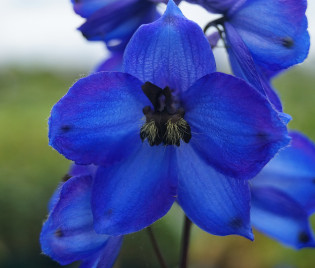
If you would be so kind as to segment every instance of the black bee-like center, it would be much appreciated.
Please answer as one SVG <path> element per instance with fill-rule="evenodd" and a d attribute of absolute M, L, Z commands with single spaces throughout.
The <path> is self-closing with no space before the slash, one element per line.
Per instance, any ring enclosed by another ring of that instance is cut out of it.
<path fill-rule="evenodd" d="M 140 133 L 140 137 L 143 141 L 147 139 L 149 144 L 152 146 L 161 144 L 168 145 L 173 145 L 180 146 L 180 141 L 182 140 L 187 143 L 191 140 L 191 130 L 189 125 L 184 118 L 185 113 L 184 109 L 180 107 L 171 90 L 169 87 L 162 89 L 147 81 L 142 87 L 143 91 L 153 105 L 154 110 L 149 106 L 143 107 L 143 112 L 146 118 L 146 122 L 141 128 Z"/>

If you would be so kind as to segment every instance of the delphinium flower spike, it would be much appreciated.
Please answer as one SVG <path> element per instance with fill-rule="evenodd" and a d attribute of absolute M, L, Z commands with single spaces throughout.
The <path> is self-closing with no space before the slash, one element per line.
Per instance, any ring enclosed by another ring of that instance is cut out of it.
<path fill-rule="evenodd" d="M 262 94 L 242 80 L 229 75 L 215 72 L 214 58 L 208 42 L 199 26 L 185 18 L 174 2 L 170 0 L 165 14 L 156 22 L 140 27 L 128 44 L 124 57 L 124 72 L 101 72 L 79 80 L 53 108 L 49 122 L 49 133 L 50 145 L 68 158 L 79 164 L 92 164 L 99 165 L 92 188 L 92 210 L 96 232 L 111 235 L 121 235 L 137 231 L 153 223 L 167 213 L 173 203 L 177 200 L 189 218 L 207 232 L 218 235 L 238 234 L 252 239 L 249 215 L 250 193 L 248 180 L 255 176 L 278 151 L 289 143 L 286 127 L 279 114 Z"/>

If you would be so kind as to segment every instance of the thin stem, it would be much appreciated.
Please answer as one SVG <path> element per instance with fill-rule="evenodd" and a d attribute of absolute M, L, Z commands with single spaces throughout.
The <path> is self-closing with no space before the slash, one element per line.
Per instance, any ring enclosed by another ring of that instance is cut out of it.
<path fill-rule="evenodd" d="M 203 31 L 204 31 L 205 34 L 209 28 L 212 27 L 216 27 L 218 30 L 219 32 L 220 30 L 218 27 L 218 25 L 222 25 L 223 27 L 225 19 L 226 18 L 222 17 L 220 18 L 210 22 L 205 26 Z"/>
<path fill-rule="evenodd" d="M 224 43 L 225 48 L 227 48 L 225 37 L 225 26 L 224 21 L 225 23 L 225 18 L 223 17 L 220 18 L 215 20 L 208 23 L 204 28 L 204 34 L 205 32 L 205 35 L 209 28 L 214 27 L 215 27 L 218 32 L 220 36 L 220 37 Z M 218 26 L 220 25 L 223 29 L 223 30 Z"/>
<path fill-rule="evenodd" d="M 189 247 L 190 235 L 192 223 L 186 215 L 185 214 L 185 219 L 183 231 L 182 236 L 181 252 L 180 263 L 179 268 L 187 268 L 188 252 Z"/>
<path fill-rule="evenodd" d="M 156 255 L 161 267 L 164 268 L 168 268 L 168 266 L 167 266 L 164 258 L 160 250 L 156 239 L 152 229 L 153 228 L 149 227 L 147 228 L 148 234 L 150 239 Z"/>

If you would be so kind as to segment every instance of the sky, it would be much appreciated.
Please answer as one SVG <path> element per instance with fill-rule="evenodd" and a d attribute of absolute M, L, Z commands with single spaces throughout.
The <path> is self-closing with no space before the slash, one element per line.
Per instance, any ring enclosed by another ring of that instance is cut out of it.
<path fill-rule="evenodd" d="M 0 34 L 1 38 L 0 45 L 0 67 L 7 66 L 22 66 L 27 67 L 34 66 L 44 66 L 62 68 L 66 68 L 77 67 L 87 69 L 91 69 L 105 58 L 107 54 L 105 47 L 101 42 L 91 42 L 85 41 L 80 32 L 75 29 L 85 21 L 73 12 L 70 0 L 0 0 Z M 194 20 L 202 26 L 214 18 L 207 12 L 198 6 L 182 3 L 180 6 L 185 16 Z M 309 0 L 308 12 L 309 28 L 311 36 L 311 41 L 315 42 L 315 0 Z M 315 64 L 315 48 L 311 44 L 310 56 L 304 65 L 308 67 Z"/>

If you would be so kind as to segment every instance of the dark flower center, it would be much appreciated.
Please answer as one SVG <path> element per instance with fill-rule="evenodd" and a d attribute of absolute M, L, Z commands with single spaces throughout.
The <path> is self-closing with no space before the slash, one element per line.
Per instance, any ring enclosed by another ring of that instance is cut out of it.
<path fill-rule="evenodd" d="M 180 139 L 187 143 L 191 140 L 191 128 L 184 118 L 185 112 L 183 108 L 179 106 L 179 103 L 169 87 L 162 89 L 155 85 L 147 81 L 142 87 L 144 93 L 148 98 L 154 107 L 154 111 L 150 106 L 143 107 L 143 112 L 146 117 L 146 123 L 141 127 L 140 134 L 141 139 L 143 142 L 146 138 L 151 146 L 158 145 L 162 143 L 165 145 L 173 145 L 180 146 Z"/>

